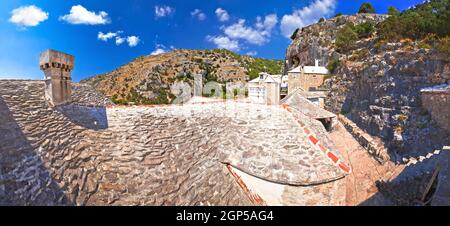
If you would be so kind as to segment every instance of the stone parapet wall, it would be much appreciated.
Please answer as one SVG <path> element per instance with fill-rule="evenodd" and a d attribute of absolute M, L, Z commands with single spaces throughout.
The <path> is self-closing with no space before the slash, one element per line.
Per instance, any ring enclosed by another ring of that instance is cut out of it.
<path fill-rule="evenodd" d="M 440 159 L 439 163 L 438 164 L 439 170 L 438 181 L 436 191 L 434 194 L 433 199 L 431 203 L 432 206 L 449 206 L 450 204 L 450 146 L 444 146 L 442 151 L 439 157 Z"/>
<path fill-rule="evenodd" d="M 346 117 L 342 115 L 338 115 L 338 119 L 344 126 L 360 144 L 362 146 L 368 151 L 370 155 L 374 157 L 380 164 L 383 164 L 389 160 L 390 158 L 388 154 L 387 150 L 381 140 L 377 140 L 365 132 L 361 129 L 354 123 Z"/>

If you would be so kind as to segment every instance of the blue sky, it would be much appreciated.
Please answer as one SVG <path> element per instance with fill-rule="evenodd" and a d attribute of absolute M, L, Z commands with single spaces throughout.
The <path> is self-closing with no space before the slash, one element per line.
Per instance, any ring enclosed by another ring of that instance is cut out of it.
<path fill-rule="evenodd" d="M 75 68 L 72 75 L 75 81 L 97 74 L 111 71 L 139 56 L 162 53 L 175 48 L 202 49 L 227 48 L 238 53 L 273 59 L 283 59 L 286 49 L 290 42 L 289 36 L 295 28 L 308 25 L 315 22 L 321 17 L 329 18 L 340 12 L 344 14 L 354 14 L 365 0 L 221 0 L 123 0 L 119 1 L 103 0 L 2 0 L 0 11 L 0 78 L 42 79 L 43 73 L 39 71 L 38 62 L 39 53 L 49 48 L 69 53 L 76 57 Z M 400 11 L 423 1 L 421 0 L 405 0 L 399 1 L 371 0 L 378 13 L 385 13 L 390 5 L 396 6 Z"/>

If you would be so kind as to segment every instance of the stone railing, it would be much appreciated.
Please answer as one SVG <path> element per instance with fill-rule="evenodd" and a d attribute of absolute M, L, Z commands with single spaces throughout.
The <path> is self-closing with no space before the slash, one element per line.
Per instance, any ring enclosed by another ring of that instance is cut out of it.
<path fill-rule="evenodd" d="M 380 141 L 375 140 L 372 136 L 368 134 L 361 129 L 354 123 L 346 117 L 342 115 L 338 114 L 338 119 L 359 143 L 362 146 L 368 151 L 370 155 L 374 157 L 380 164 L 384 164 L 386 162 L 390 159 L 387 150 L 384 146 L 384 144 Z"/>

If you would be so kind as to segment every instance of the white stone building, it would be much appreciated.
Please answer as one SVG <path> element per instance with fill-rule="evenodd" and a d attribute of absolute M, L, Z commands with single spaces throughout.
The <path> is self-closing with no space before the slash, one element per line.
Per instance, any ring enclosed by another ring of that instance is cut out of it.
<path fill-rule="evenodd" d="M 248 95 L 250 100 L 254 103 L 259 103 L 264 104 L 275 105 L 279 104 L 280 96 L 280 88 L 282 84 L 282 75 L 272 75 L 263 72 L 259 74 L 259 77 L 252 80 L 248 82 L 248 91 L 249 89 Z"/>

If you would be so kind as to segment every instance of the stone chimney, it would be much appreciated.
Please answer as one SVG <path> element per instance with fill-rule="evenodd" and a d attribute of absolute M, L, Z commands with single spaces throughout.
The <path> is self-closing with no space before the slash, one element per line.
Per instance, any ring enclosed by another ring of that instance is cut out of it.
<path fill-rule="evenodd" d="M 74 66 L 74 56 L 53 50 L 46 50 L 40 54 L 40 69 L 44 72 L 45 76 L 45 98 L 48 104 L 53 107 L 62 104 L 67 103 L 71 101 L 71 72 Z"/>
<path fill-rule="evenodd" d="M 202 74 L 195 74 L 194 77 L 194 96 L 202 96 L 203 86 L 203 78 Z"/>

